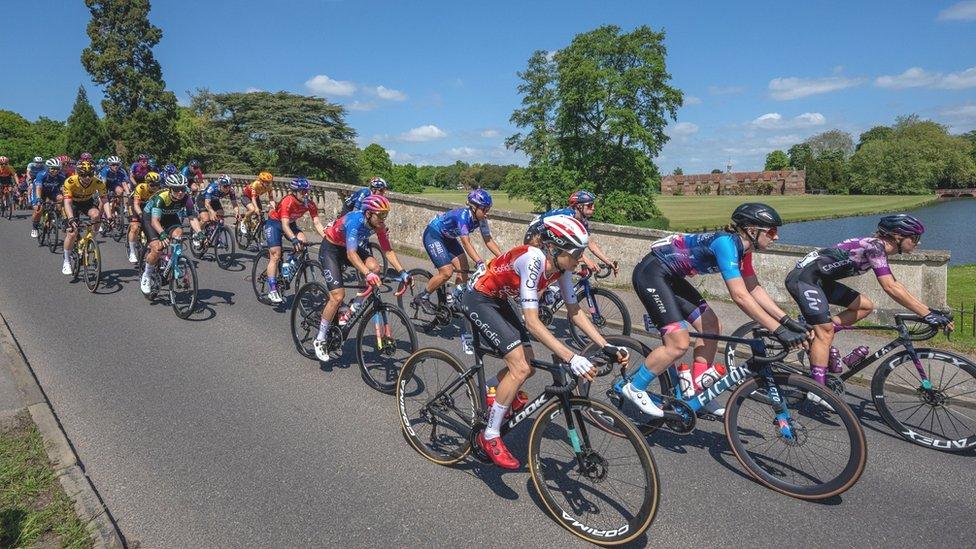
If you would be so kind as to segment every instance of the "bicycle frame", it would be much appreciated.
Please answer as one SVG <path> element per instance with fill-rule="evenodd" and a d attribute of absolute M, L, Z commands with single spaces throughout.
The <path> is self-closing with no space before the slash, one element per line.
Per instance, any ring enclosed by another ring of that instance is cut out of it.
<path fill-rule="evenodd" d="M 858 373 L 899 346 L 904 347 L 910 355 L 921 379 L 923 388 L 931 391 L 932 385 L 928 378 L 920 361 L 907 327 L 904 323 L 905 318 L 912 318 L 914 315 L 896 315 L 896 325 L 888 325 L 840 326 L 835 327 L 835 331 L 874 330 L 893 330 L 898 332 L 898 337 L 875 352 L 859 360 L 849 367 L 847 371 L 840 375 L 841 380 L 846 380 Z"/>

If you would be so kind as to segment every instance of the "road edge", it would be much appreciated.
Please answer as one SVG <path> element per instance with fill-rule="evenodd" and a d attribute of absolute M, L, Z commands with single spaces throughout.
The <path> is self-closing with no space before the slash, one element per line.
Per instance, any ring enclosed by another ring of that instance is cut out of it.
<path fill-rule="evenodd" d="M 85 472 L 84 467 L 68 438 L 37 378 L 2 312 L 0 313 L 0 354 L 4 355 L 17 386 L 18 393 L 43 439 L 45 450 L 65 493 L 73 502 L 76 513 L 88 530 L 96 549 L 114 549 L 127 547 L 124 537 L 118 527 L 114 518 Z"/>

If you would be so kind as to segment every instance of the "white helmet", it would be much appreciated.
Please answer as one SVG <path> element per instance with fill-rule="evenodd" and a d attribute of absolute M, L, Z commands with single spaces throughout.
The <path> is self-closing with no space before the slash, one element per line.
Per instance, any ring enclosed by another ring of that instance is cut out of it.
<path fill-rule="evenodd" d="M 33 163 L 36 164 L 40 164 L 44 162 L 44 159 L 40 156 L 35 156 L 33 160 Z"/>
<path fill-rule="evenodd" d="M 179 173 L 175 173 L 177 174 L 172 174 L 166 177 L 165 182 L 166 187 L 171 188 L 185 188 L 187 184 L 187 180 L 186 177 Z"/>
<path fill-rule="evenodd" d="M 569 252 L 586 248 L 588 244 L 588 230 L 575 217 L 566 215 L 555 215 L 543 219 L 544 229 L 542 236 L 542 243 L 553 243 L 557 249 Z"/>
<path fill-rule="evenodd" d="M 46 161 L 45 164 L 47 168 L 61 168 L 61 161 L 56 158 L 51 158 Z"/>
<path fill-rule="evenodd" d="M 108 164 L 121 164 L 121 159 L 117 156 L 109 156 L 106 160 Z"/>

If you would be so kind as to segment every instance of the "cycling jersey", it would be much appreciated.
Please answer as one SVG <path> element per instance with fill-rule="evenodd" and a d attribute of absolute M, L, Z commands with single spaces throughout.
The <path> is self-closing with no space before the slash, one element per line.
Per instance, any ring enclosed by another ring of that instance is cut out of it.
<path fill-rule="evenodd" d="M 527 245 L 521 245 L 489 261 L 484 272 L 474 282 L 473 289 L 495 299 L 519 298 L 523 308 L 538 309 L 539 292 L 557 280 L 564 301 L 569 304 L 576 304 L 576 296 L 573 290 L 572 272 L 557 271 L 547 275 L 545 271 L 546 260 L 545 254 L 541 249 Z"/>
<path fill-rule="evenodd" d="M 59 172 L 53 176 L 47 171 L 45 171 L 40 173 L 34 181 L 35 187 L 41 187 L 43 192 L 46 194 L 52 193 L 59 194 L 67 177 L 64 173 Z"/>
<path fill-rule="evenodd" d="M 351 194 L 344 202 L 344 209 L 345 213 L 356 210 L 361 210 L 363 200 L 372 194 L 371 190 L 367 187 L 364 187 Z"/>
<path fill-rule="evenodd" d="M 147 183 L 142 183 L 137 185 L 133 191 L 132 197 L 140 200 L 141 201 L 145 201 L 153 196 L 154 192 Z"/>
<path fill-rule="evenodd" d="M 877 277 L 891 274 L 883 242 L 875 237 L 848 239 L 831 247 L 818 250 L 810 253 L 804 259 L 797 263 L 797 268 L 802 268 L 814 264 L 821 275 L 835 280 L 852 276 L 857 276 L 872 270 Z"/>
<path fill-rule="evenodd" d="M 149 173 L 150 169 L 148 163 L 144 164 L 138 161 L 131 165 L 129 171 L 132 175 L 132 177 L 138 181 L 140 181 Z"/>
<path fill-rule="evenodd" d="M 257 198 L 266 193 L 270 199 L 272 192 L 272 188 L 270 183 L 266 184 L 259 180 L 255 180 L 244 188 L 243 193 L 244 196 L 252 199 Z"/>
<path fill-rule="evenodd" d="M 755 276 L 751 252 L 745 252 L 741 239 L 738 235 L 724 232 L 712 232 L 693 234 L 676 234 L 652 243 L 651 254 L 655 255 L 668 270 L 670 274 L 678 276 L 693 276 L 700 274 L 721 272 L 723 279 L 728 280 L 745 276 Z"/>
<path fill-rule="evenodd" d="M 157 193 L 147 200 L 143 210 L 146 214 L 160 218 L 174 216 L 182 217 L 188 215 L 192 215 L 193 211 L 192 202 L 188 194 L 181 200 L 176 200 L 171 194 L 169 190 L 165 190 Z"/>
<path fill-rule="evenodd" d="M 202 194 L 203 198 L 207 200 L 214 200 L 226 197 L 232 200 L 236 200 L 236 194 L 232 187 L 227 192 L 223 191 L 217 182 L 211 182 L 206 188 Z"/>
<path fill-rule="evenodd" d="M 9 185 L 13 184 L 14 178 L 16 175 L 15 171 L 9 164 L 7 165 L 0 166 L 0 180 L 5 184 Z"/>
<path fill-rule="evenodd" d="M 481 221 L 477 220 L 469 207 L 463 207 L 450 210 L 437 216 L 427 225 L 438 232 L 437 233 L 444 237 L 455 238 L 462 236 L 468 236 L 472 230 L 478 228 L 484 237 L 490 237 L 490 229 L 487 220 Z"/>
<path fill-rule="evenodd" d="M 85 202 L 97 197 L 105 197 L 107 194 L 107 189 L 104 181 L 94 177 L 87 186 L 82 183 L 79 175 L 72 175 L 66 179 L 63 185 L 63 195 L 65 199 L 71 199 L 76 202 Z"/>
<path fill-rule="evenodd" d="M 364 211 L 353 211 L 337 219 L 326 228 L 325 236 L 328 241 L 337 246 L 342 246 L 344 242 L 347 251 L 355 251 L 365 245 L 373 231 L 366 221 Z M 381 250 L 385 252 L 391 250 L 387 232 L 384 227 L 376 231 L 377 237 Z"/>
<path fill-rule="evenodd" d="M 124 168 L 120 166 L 114 172 L 108 165 L 99 172 L 99 178 L 105 181 L 107 188 L 113 191 L 128 181 L 128 173 Z"/>
<path fill-rule="evenodd" d="M 32 162 L 27 165 L 26 172 L 32 179 L 37 177 L 37 175 L 41 173 L 47 169 L 44 163 L 36 163 Z"/>
<path fill-rule="evenodd" d="M 193 182 L 203 181 L 203 172 L 198 168 L 193 168 L 188 165 L 182 168 L 180 172 L 188 181 Z"/>
<path fill-rule="evenodd" d="M 289 194 L 280 202 L 276 208 L 269 213 L 269 218 L 278 221 L 285 219 L 293 222 L 300 218 L 307 212 L 313 218 L 318 217 L 318 212 L 316 204 L 308 197 L 301 199 L 294 195 Z"/>

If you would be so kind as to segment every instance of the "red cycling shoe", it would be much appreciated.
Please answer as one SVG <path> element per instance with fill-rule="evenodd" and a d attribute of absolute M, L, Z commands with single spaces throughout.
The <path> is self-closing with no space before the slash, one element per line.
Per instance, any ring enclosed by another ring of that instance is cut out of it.
<path fill-rule="evenodd" d="M 478 434 L 476 439 L 479 445 L 482 449 L 489 457 L 494 464 L 505 469 L 514 470 L 519 469 L 520 465 L 519 461 L 511 454 L 503 442 L 501 436 L 490 440 L 485 439 L 483 431 Z"/>

